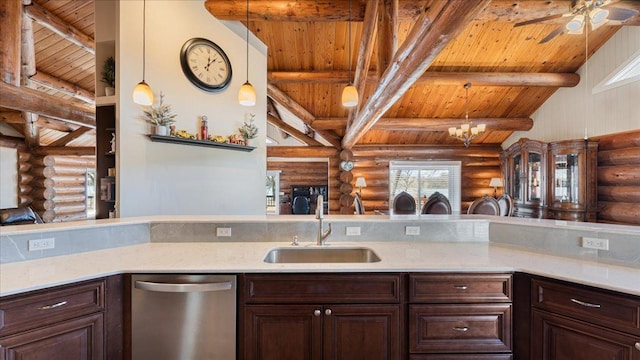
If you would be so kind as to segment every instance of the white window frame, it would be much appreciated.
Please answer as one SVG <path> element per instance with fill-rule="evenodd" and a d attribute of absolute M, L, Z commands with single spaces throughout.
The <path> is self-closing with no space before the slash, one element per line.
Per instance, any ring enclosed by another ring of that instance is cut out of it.
<path fill-rule="evenodd" d="M 405 170 L 440 170 L 445 169 L 449 171 L 449 199 L 452 209 L 452 214 L 459 215 L 461 211 L 461 161 L 389 161 L 389 184 L 391 184 L 391 177 L 392 171 Z M 393 194 L 389 193 L 389 204 L 392 205 L 393 201 Z M 420 194 L 420 178 L 418 184 L 418 194 Z M 421 209 L 417 209 L 417 213 L 420 214 Z M 417 204 L 419 204 L 420 199 L 416 199 Z"/>

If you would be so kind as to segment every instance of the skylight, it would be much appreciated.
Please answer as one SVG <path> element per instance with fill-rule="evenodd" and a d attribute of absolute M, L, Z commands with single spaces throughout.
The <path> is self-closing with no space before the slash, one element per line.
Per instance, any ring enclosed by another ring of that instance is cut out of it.
<path fill-rule="evenodd" d="M 629 58 L 626 62 L 621 65 L 602 81 L 592 89 L 594 94 L 628 84 L 632 82 L 640 80 L 640 50 L 639 50 Z"/>

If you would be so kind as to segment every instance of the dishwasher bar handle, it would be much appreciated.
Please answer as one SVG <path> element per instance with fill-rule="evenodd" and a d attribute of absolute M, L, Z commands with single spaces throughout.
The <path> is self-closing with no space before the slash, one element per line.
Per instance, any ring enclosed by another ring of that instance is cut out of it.
<path fill-rule="evenodd" d="M 232 281 L 209 283 L 162 283 L 143 281 L 135 281 L 135 287 L 142 290 L 161 292 L 186 293 L 187 292 L 200 292 L 223 291 L 232 289 Z"/>

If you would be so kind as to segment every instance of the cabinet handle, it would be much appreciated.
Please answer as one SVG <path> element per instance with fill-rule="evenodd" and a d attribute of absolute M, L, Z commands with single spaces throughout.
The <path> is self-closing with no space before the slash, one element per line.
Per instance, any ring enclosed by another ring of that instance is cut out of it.
<path fill-rule="evenodd" d="M 326 309 L 325 311 L 325 315 L 329 316 L 330 315 L 332 314 L 332 310 L 330 309 Z"/>
<path fill-rule="evenodd" d="M 454 327 L 453 329 L 457 331 L 464 332 L 468 331 L 469 329 L 469 327 L 465 326 L 461 327 Z"/>
<path fill-rule="evenodd" d="M 55 304 L 43 306 L 38 309 L 43 310 L 47 310 L 52 309 L 63 306 L 67 304 L 67 301 L 62 301 Z"/>
<path fill-rule="evenodd" d="M 637 350 L 640 350 L 640 342 L 636 342 L 634 345 Z"/>
<path fill-rule="evenodd" d="M 321 315 L 321 311 L 319 309 L 315 309 L 317 310 L 314 310 L 314 316 L 316 316 L 316 317 Z"/>
<path fill-rule="evenodd" d="M 594 304 L 582 301 L 572 298 L 570 300 L 575 303 L 586 307 L 595 308 L 599 308 L 602 306 L 599 304 Z"/>
<path fill-rule="evenodd" d="M 468 286 L 466 285 L 454 285 L 453 287 L 456 289 L 460 290 L 464 290 L 468 289 Z"/>

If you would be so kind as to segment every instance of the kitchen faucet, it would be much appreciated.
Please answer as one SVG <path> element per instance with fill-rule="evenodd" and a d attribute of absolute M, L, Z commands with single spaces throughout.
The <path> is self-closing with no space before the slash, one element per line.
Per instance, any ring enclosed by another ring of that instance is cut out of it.
<path fill-rule="evenodd" d="M 319 225 L 317 237 L 317 245 L 320 246 L 324 245 L 325 239 L 330 235 L 331 231 L 331 223 L 328 224 L 328 230 L 325 232 L 323 232 L 323 216 L 324 218 L 323 209 L 323 195 L 317 195 L 316 217 L 319 221 Z"/>

